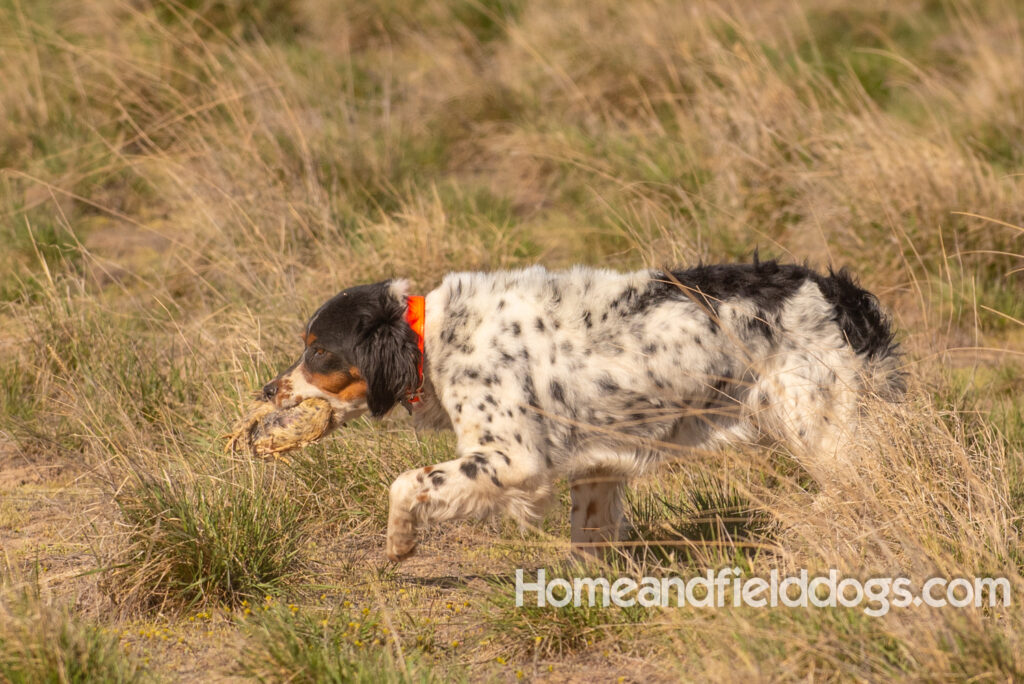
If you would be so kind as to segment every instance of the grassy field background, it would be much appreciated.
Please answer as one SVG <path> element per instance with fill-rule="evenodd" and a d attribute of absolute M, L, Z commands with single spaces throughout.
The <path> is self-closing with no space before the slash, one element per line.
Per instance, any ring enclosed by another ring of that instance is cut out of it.
<path fill-rule="evenodd" d="M 165 680 L 473 680 L 882 679 L 1009 681 L 1024 678 L 1024 391 L 1024 3 L 996 0 L 865 0 L 692 2 L 592 0 L 253 0 L 0 0 L 0 681 Z M 911 384 L 904 405 L 865 407 L 861 475 L 827 512 L 810 507 L 814 487 L 786 454 L 753 449 L 681 458 L 635 488 L 631 503 L 635 539 L 649 540 L 611 570 L 684 575 L 735 563 L 748 575 L 834 568 L 850 576 L 1006 576 L 1014 588 L 1012 609 L 900 609 L 875 619 L 856 609 L 515 610 L 510 585 L 514 567 L 569 573 L 566 512 L 556 508 L 538 530 L 501 523 L 451 525 L 428 535 L 417 556 L 399 567 L 383 559 L 387 483 L 405 468 L 446 459 L 451 436 L 413 433 L 405 420 L 360 424 L 282 461 L 254 462 L 222 454 L 222 436 L 256 389 L 298 352 L 301 324 L 320 302 L 345 286 L 401 274 L 426 292 L 449 270 L 582 263 L 627 268 L 750 258 L 755 246 L 763 256 L 851 267 L 894 314 Z"/>

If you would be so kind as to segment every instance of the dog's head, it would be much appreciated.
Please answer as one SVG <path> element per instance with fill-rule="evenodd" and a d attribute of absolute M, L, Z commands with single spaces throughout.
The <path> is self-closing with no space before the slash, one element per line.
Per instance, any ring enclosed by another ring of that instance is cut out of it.
<path fill-rule="evenodd" d="M 330 401 L 340 424 L 349 421 L 368 411 L 374 416 L 382 416 L 416 389 L 419 383 L 418 366 L 421 357 L 416 334 L 406 321 L 408 283 L 402 280 L 353 287 L 342 291 L 320 307 L 309 320 L 302 335 L 304 349 L 296 362 L 263 387 L 263 398 L 281 408 L 289 408 L 307 399 L 319 397 Z"/>

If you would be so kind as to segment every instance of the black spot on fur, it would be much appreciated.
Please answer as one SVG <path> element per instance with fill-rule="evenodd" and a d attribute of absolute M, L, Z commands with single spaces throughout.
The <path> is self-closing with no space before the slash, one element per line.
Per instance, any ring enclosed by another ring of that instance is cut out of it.
<path fill-rule="evenodd" d="M 617 296 L 610 304 L 611 308 L 620 310 L 626 313 L 632 313 L 638 307 L 640 295 L 636 287 L 630 285 Z"/>
<path fill-rule="evenodd" d="M 519 336 L 521 333 L 521 325 L 517 322 L 513 322 L 511 325 L 511 331 L 514 336 Z"/>
<path fill-rule="evenodd" d="M 477 476 L 478 469 L 476 464 L 468 461 L 463 461 L 460 465 L 460 470 L 467 478 L 471 479 L 475 479 Z"/>
<path fill-rule="evenodd" d="M 538 317 L 535 322 L 535 327 L 538 332 L 544 332 L 546 328 L 544 323 L 542 319 Z"/>
<path fill-rule="evenodd" d="M 524 381 L 524 390 L 526 395 L 527 403 L 530 407 L 536 408 L 540 408 L 540 406 L 533 381 L 531 376 L 527 375 Z"/>
<path fill-rule="evenodd" d="M 550 384 L 549 390 L 553 399 L 558 402 L 563 404 L 566 402 L 564 388 L 560 382 L 554 379 Z"/>
<path fill-rule="evenodd" d="M 617 392 L 620 388 L 618 384 L 610 376 L 604 375 L 599 380 L 598 384 L 599 388 L 602 392 L 609 393 Z"/>
<path fill-rule="evenodd" d="M 754 317 L 747 319 L 745 325 L 746 329 L 749 334 L 761 336 L 770 342 L 774 340 L 774 332 L 772 326 L 766 321 L 767 313 L 759 310 Z"/>

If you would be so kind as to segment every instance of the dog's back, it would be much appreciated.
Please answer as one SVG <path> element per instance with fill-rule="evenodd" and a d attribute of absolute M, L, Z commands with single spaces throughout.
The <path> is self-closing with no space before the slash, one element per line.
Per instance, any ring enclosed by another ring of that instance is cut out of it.
<path fill-rule="evenodd" d="M 428 308 L 444 310 L 430 362 L 433 382 L 442 388 L 448 411 L 492 436 L 509 430 L 540 444 L 558 470 L 573 472 L 593 465 L 593 453 L 630 452 L 626 461 L 640 467 L 651 459 L 644 443 L 667 440 L 691 446 L 707 446 L 719 441 L 751 440 L 768 435 L 808 450 L 834 448 L 835 434 L 851 419 L 855 395 L 865 389 L 864 379 L 882 366 L 886 386 L 900 387 L 892 332 L 874 297 L 854 284 L 844 272 L 821 275 L 803 266 L 758 261 L 753 264 L 702 266 L 680 271 L 621 273 L 583 268 L 553 273 L 540 268 L 488 274 L 451 274 L 431 297 Z M 518 407 L 511 416 L 495 410 L 498 404 Z"/>

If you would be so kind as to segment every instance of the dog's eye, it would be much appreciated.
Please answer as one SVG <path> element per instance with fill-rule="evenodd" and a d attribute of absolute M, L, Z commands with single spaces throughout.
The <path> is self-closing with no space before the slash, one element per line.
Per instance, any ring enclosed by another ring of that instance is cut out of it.
<path fill-rule="evenodd" d="M 322 348 L 315 348 L 314 351 L 314 355 L 319 356 L 323 356 L 326 352 L 326 350 Z"/>

